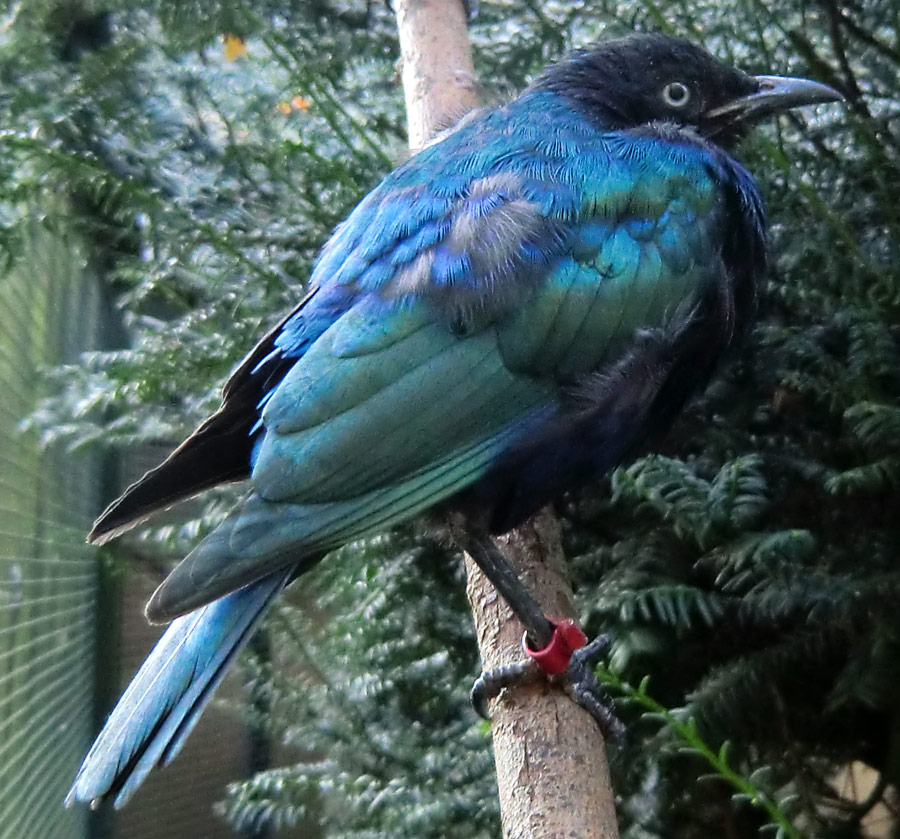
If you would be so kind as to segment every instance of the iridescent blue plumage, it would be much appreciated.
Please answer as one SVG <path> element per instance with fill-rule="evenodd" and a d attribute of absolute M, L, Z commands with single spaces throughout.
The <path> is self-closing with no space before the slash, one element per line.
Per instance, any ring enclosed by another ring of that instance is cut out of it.
<path fill-rule="evenodd" d="M 287 573 L 273 575 L 172 622 L 126 690 L 83 763 L 66 800 L 67 804 L 75 800 L 95 800 L 100 792 L 115 796 L 117 805 L 124 804 L 154 767 L 168 765 L 177 755 L 233 659 L 249 639 L 260 618 L 287 581 Z"/>
<path fill-rule="evenodd" d="M 114 712 L 72 789 L 76 799 L 127 797 L 153 763 L 168 759 L 210 694 L 210 688 L 283 583 L 333 548 L 442 504 L 452 505 L 494 532 L 504 532 L 562 491 L 602 474 L 663 432 L 691 393 L 707 381 L 719 357 L 747 321 L 765 258 L 764 210 L 752 177 L 704 134 L 734 138 L 739 117 L 724 108 L 761 97 L 760 83 L 678 40 L 653 37 L 611 42 L 561 63 L 515 101 L 472 119 L 395 170 L 359 204 L 326 245 L 312 274 L 310 294 L 248 357 L 226 386 L 222 408 L 165 462 L 133 487 L 100 518 L 91 537 L 99 541 L 117 534 L 153 511 L 223 480 L 249 478 L 249 493 L 228 518 L 196 547 L 154 594 L 147 611 L 152 620 L 177 619 Z M 662 104 L 658 94 L 673 77 L 691 86 L 696 100 L 686 112 Z M 198 623 L 180 616 L 205 606 Z"/>

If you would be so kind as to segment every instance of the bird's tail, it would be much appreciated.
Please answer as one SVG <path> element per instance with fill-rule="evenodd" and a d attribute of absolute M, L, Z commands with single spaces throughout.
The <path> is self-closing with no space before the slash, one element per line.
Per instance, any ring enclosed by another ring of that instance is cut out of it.
<path fill-rule="evenodd" d="M 66 799 L 67 806 L 75 801 L 90 801 L 94 808 L 107 798 L 115 797 L 115 806 L 120 807 L 127 801 L 154 767 L 167 765 L 176 756 L 233 660 L 250 637 L 261 618 L 291 576 L 291 569 L 273 574 L 172 622 L 123 694 L 83 762 Z"/>

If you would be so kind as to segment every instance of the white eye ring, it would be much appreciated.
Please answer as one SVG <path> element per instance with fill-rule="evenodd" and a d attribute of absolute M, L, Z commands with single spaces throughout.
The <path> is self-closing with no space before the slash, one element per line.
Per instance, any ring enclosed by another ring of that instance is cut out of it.
<path fill-rule="evenodd" d="M 691 98 L 691 90 L 687 85 L 679 81 L 674 81 L 669 83 L 663 88 L 662 95 L 663 100 L 668 106 L 676 108 L 681 108 L 687 105 Z"/>

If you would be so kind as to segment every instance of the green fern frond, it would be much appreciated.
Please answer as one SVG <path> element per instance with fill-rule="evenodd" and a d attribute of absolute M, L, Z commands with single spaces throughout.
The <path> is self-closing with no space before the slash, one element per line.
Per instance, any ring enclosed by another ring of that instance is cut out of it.
<path fill-rule="evenodd" d="M 705 777 L 716 777 L 725 781 L 733 790 L 732 799 L 736 802 L 745 801 L 763 810 L 771 821 L 765 827 L 777 830 L 777 835 L 794 839 L 804 839 L 792 819 L 793 797 L 788 793 L 774 791 L 773 766 L 765 764 L 757 765 L 748 773 L 735 768 L 731 754 L 731 743 L 728 739 L 712 741 L 701 732 L 691 708 L 668 709 L 648 693 L 649 679 L 645 677 L 637 688 L 624 681 L 613 672 L 601 667 L 597 673 L 601 682 L 621 694 L 628 703 L 636 705 L 643 710 L 643 718 L 663 724 L 679 743 L 679 751 L 698 756 L 710 766 L 714 774 Z M 721 742 L 716 749 L 709 742 Z"/>
<path fill-rule="evenodd" d="M 760 458 L 755 455 L 748 455 L 730 461 L 722 466 L 711 481 L 699 477 L 691 466 L 683 461 L 657 456 L 644 458 L 626 469 L 617 470 L 612 477 L 613 497 L 615 501 L 628 500 L 654 512 L 670 525 L 678 538 L 692 538 L 702 549 L 725 533 L 750 526 L 768 506 L 767 485 Z"/>
<path fill-rule="evenodd" d="M 843 494 L 865 493 L 869 494 L 887 490 L 893 490 L 900 486 L 900 456 L 887 456 L 866 464 L 858 466 L 838 472 L 829 477 L 825 484 L 826 490 L 834 495 Z"/>
<path fill-rule="evenodd" d="M 705 738 L 715 741 L 730 738 L 769 744 L 777 741 L 782 734 L 773 723 L 784 716 L 787 707 L 791 715 L 821 714 L 824 702 L 822 690 L 829 680 L 822 681 L 824 673 L 836 674 L 846 656 L 849 641 L 846 634 L 831 627 L 820 626 L 809 630 L 798 629 L 778 642 L 759 651 L 735 659 L 730 663 L 712 670 L 689 695 L 687 708 Z"/>
<path fill-rule="evenodd" d="M 900 374 L 900 347 L 889 325 L 874 313 L 870 314 L 857 310 L 851 314 L 848 332 L 848 345 L 847 360 L 851 376 L 858 381 L 889 382 L 896 383 Z"/>
<path fill-rule="evenodd" d="M 900 407 L 896 404 L 865 401 L 856 404 L 847 409 L 843 415 L 851 431 L 864 447 L 872 451 L 886 450 L 893 451 L 900 451 Z"/>
<path fill-rule="evenodd" d="M 784 573 L 797 566 L 802 566 L 813 555 L 817 543 L 814 534 L 807 530 L 783 530 L 772 532 L 755 532 L 743 533 L 735 539 L 718 546 L 703 556 L 697 563 L 700 568 L 710 567 L 716 574 L 714 583 L 717 588 L 730 594 L 737 594 L 747 590 L 763 580 L 783 577 Z"/>
<path fill-rule="evenodd" d="M 731 530 L 742 530 L 754 525 L 769 505 L 767 480 L 764 473 L 761 459 L 755 455 L 748 455 L 734 459 L 722 466 L 711 483 L 707 505 L 707 514 L 713 525 Z"/>
<path fill-rule="evenodd" d="M 293 827 L 316 812 L 316 802 L 319 797 L 319 786 L 328 764 L 316 765 L 297 764 L 259 772 L 251 780 L 229 784 L 227 791 L 227 799 L 216 807 L 217 813 L 229 821 L 240 831 L 258 833 L 268 829 L 277 831 Z"/>
<path fill-rule="evenodd" d="M 700 624 L 711 628 L 728 607 L 726 601 L 718 595 L 685 585 L 660 585 L 620 593 L 617 599 L 620 620 L 625 623 L 639 623 L 662 624 L 679 631 L 689 630 Z"/>

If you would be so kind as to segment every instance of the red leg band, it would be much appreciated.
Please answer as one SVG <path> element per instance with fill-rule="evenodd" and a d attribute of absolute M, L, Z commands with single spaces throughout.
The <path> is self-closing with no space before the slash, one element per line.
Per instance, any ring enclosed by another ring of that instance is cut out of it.
<path fill-rule="evenodd" d="M 528 656 L 549 675 L 558 675 L 566 671 L 574 651 L 584 646 L 587 642 L 587 637 L 573 620 L 567 619 L 556 621 L 551 619 L 554 629 L 550 642 L 543 648 L 539 650 L 532 650 L 527 644 L 527 634 L 523 639 L 523 649 Z"/>

